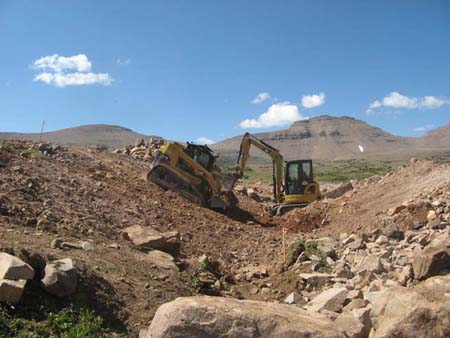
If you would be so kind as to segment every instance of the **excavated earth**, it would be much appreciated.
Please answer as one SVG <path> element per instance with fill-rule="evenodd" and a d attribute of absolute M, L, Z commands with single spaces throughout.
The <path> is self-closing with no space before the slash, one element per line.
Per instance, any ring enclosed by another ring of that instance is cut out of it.
<path fill-rule="evenodd" d="M 39 255 L 46 259 L 72 258 L 85 276 L 86 288 L 81 288 L 82 297 L 87 297 L 90 303 L 118 329 L 135 331 L 139 328 L 148 325 L 159 305 L 179 297 L 198 293 L 192 282 L 190 263 L 205 254 L 220 264 L 221 275 L 225 276 L 244 266 L 272 265 L 280 259 L 280 231 L 274 227 L 265 227 L 267 219 L 264 212 L 259 204 L 247 198 L 244 205 L 251 210 L 237 209 L 224 214 L 198 206 L 169 191 L 164 191 L 144 179 L 150 163 L 136 160 L 126 155 L 120 155 L 94 149 L 63 148 L 51 157 L 29 150 L 32 144 L 18 141 L 3 141 L 0 147 L 0 251 L 5 251 L 24 257 Z M 181 233 L 181 253 L 176 259 L 180 272 L 174 275 L 146 261 L 144 255 L 123 238 L 122 229 L 134 225 L 149 227 L 162 232 L 176 230 Z M 94 250 L 87 251 L 74 248 L 64 250 L 51 248 L 51 241 L 58 237 L 67 242 L 90 241 Z M 26 294 L 22 303 L 29 305 L 35 304 L 35 294 Z M 64 305 L 62 301 L 54 299 L 55 303 Z"/>
<path fill-rule="evenodd" d="M 383 177 L 375 177 L 359 182 L 353 182 L 353 189 L 338 198 L 318 201 L 303 209 L 294 210 L 280 217 L 271 217 L 268 205 L 254 200 L 243 194 L 238 194 L 239 204 L 236 209 L 220 212 L 202 208 L 169 191 L 164 191 L 144 179 L 150 164 L 123 154 L 115 154 L 103 150 L 80 148 L 62 148 L 50 156 L 34 150 L 32 142 L 2 141 L 0 145 L 0 249 L 23 258 L 29 262 L 65 258 L 73 258 L 80 272 L 82 285 L 75 296 L 68 299 L 51 299 L 32 288 L 27 290 L 17 309 L 24 307 L 38 309 L 51 303 L 56 308 L 74 304 L 82 299 L 107 320 L 107 324 L 119 332 L 135 332 L 149 324 L 159 306 L 178 297 L 207 293 L 238 298 L 270 301 L 281 300 L 295 288 L 297 282 L 284 268 L 284 247 L 295 238 L 308 238 L 326 235 L 337 238 L 341 232 L 354 233 L 369 232 L 376 227 L 390 227 L 394 224 L 403 229 L 411 228 L 418 222 L 424 222 L 429 208 L 428 195 L 450 190 L 450 166 L 421 161 L 411 164 Z M 179 271 L 175 273 L 157 266 L 123 237 L 123 229 L 134 225 L 148 227 L 161 232 L 178 230 L 181 238 L 181 249 L 175 260 Z M 217 278 L 222 286 L 204 291 L 195 282 L 195 269 L 202 254 L 217 265 Z M 92 244 L 88 250 L 73 248 L 59 249 L 50 244 L 57 238 L 74 243 L 84 241 Z M 289 229 L 283 237 L 282 228 Z"/>

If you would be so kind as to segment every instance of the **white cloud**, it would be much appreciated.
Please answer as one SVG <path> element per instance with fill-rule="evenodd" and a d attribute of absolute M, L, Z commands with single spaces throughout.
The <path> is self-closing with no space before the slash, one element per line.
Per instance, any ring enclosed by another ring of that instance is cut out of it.
<path fill-rule="evenodd" d="M 446 99 L 440 99 L 434 96 L 416 97 L 410 97 L 406 96 L 394 91 L 390 93 L 381 100 L 377 100 L 371 103 L 366 111 L 367 115 L 373 113 L 375 109 L 382 107 L 387 107 L 401 109 L 412 109 L 416 108 L 421 109 L 435 109 L 439 108 L 445 104 L 450 104 L 450 100 L 445 98 Z"/>
<path fill-rule="evenodd" d="M 288 102 L 283 102 L 271 105 L 267 111 L 259 116 L 257 119 L 246 119 L 240 123 L 240 127 L 244 129 L 257 128 L 264 128 L 276 126 L 282 126 L 305 118 L 300 114 L 296 105 L 293 105 Z"/>
<path fill-rule="evenodd" d="M 32 81 L 39 81 L 49 85 L 53 85 L 61 88 L 73 85 L 87 85 L 98 84 L 106 86 L 110 85 L 113 80 L 108 73 L 95 73 L 91 72 L 92 64 L 86 55 L 82 54 L 66 57 L 55 54 L 54 55 L 42 57 L 33 63 L 33 68 L 41 71 L 42 72 L 36 75 Z"/>
<path fill-rule="evenodd" d="M 430 130 L 434 128 L 434 125 L 432 124 L 428 124 L 426 125 L 414 128 L 413 127 L 413 131 L 418 132 L 422 132 Z"/>
<path fill-rule="evenodd" d="M 415 108 L 418 106 L 418 102 L 417 98 L 405 96 L 397 92 L 392 92 L 382 99 L 382 104 L 387 107 L 400 108 L 404 108 L 408 109 Z"/>
<path fill-rule="evenodd" d="M 86 55 L 82 54 L 72 56 L 68 57 L 60 56 L 57 54 L 52 55 L 43 57 L 35 61 L 33 65 L 37 69 L 44 70 L 44 71 L 48 70 L 56 72 L 61 72 L 69 70 L 74 70 L 80 72 L 87 72 L 91 70 L 92 64 L 89 60 Z"/>
<path fill-rule="evenodd" d="M 434 109 L 435 109 L 439 108 L 445 104 L 450 104 L 450 100 L 446 99 L 440 99 L 433 96 L 426 96 L 421 99 L 421 107 L 425 108 Z"/>
<path fill-rule="evenodd" d="M 117 60 L 116 58 L 116 63 L 119 65 L 129 65 L 131 64 L 131 60 L 130 58 L 124 59 L 122 59 L 118 58 Z"/>
<path fill-rule="evenodd" d="M 54 85 L 61 88 L 72 85 L 85 85 L 100 84 L 106 86 L 110 85 L 112 82 L 112 78 L 106 73 L 81 73 L 77 72 L 75 73 L 43 73 L 39 74 L 34 77 L 34 81 L 40 81 L 45 83 L 49 85 Z"/>
<path fill-rule="evenodd" d="M 377 100 L 373 102 L 369 105 L 369 109 L 373 109 L 378 108 L 382 106 L 382 103 L 379 101 Z"/>
<path fill-rule="evenodd" d="M 320 106 L 324 104 L 325 100 L 325 93 L 321 92 L 323 93 L 308 95 L 304 95 L 302 98 L 301 102 L 303 107 L 308 108 L 312 108 Z"/>
<path fill-rule="evenodd" d="M 214 143 L 216 142 L 212 140 L 205 137 L 198 137 L 196 140 L 196 142 L 200 144 L 204 144 L 209 145 Z"/>
<path fill-rule="evenodd" d="M 266 92 L 261 92 L 263 93 L 259 93 L 251 102 L 254 104 L 258 104 L 263 102 L 271 98 L 271 97 L 270 93 Z"/>

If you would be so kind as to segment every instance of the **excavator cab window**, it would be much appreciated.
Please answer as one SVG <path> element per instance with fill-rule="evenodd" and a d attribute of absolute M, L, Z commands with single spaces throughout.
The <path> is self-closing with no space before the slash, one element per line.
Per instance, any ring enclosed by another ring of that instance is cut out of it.
<path fill-rule="evenodd" d="M 293 195 L 304 194 L 304 190 L 306 186 L 313 181 L 312 160 L 299 160 L 297 161 L 292 161 L 286 162 L 285 185 L 285 191 L 287 195 Z"/>
<path fill-rule="evenodd" d="M 213 165 L 214 167 L 216 157 L 212 152 L 212 151 L 209 147 L 205 146 L 188 143 L 187 147 L 185 149 L 186 154 L 203 167 L 208 171 L 212 171 Z"/>

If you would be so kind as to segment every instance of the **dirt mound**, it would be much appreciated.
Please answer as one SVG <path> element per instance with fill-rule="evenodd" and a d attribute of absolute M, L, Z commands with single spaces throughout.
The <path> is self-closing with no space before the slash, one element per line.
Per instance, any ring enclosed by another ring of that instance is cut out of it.
<path fill-rule="evenodd" d="M 427 213 L 431 208 L 431 204 L 433 200 L 440 197 L 448 199 L 447 193 L 450 187 L 450 164 L 437 164 L 430 161 L 420 161 L 412 160 L 410 165 L 401 167 L 384 176 L 374 176 L 358 182 L 353 182 L 354 189 L 335 199 L 325 199 L 314 203 L 303 209 L 297 209 L 283 216 L 284 224 L 294 231 L 314 231 L 319 234 L 327 234 L 335 237 L 341 232 L 371 231 L 376 228 L 395 226 L 405 230 L 413 228 L 415 224 L 426 222 Z"/>
<path fill-rule="evenodd" d="M 41 152 L 38 145 L 19 141 L 3 141 L 0 146 L 0 249 L 17 254 L 25 250 L 28 256 L 35 254 L 51 259 L 72 258 L 79 267 L 98 289 L 75 297 L 87 298 L 105 316 L 131 330 L 148 325 L 158 306 L 180 296 L 194 295 L 205 290 L 200 290 L 195 269 L 198 257 L 205 255 L 219 267 L 220 272 L 216 277 L 220 285 L 216 291 L 220 294 L 238 294 L 232 288 L 239 284 L 246 285 L 251 281 L 234 281 L 233 275 L 247 266 L 266 266 L 280 259 L 280 230 L 261 227 L 269 221 L 261 210 L 260 204 L 242 196 L 244 209 L 236 209 L 223 214 L 195 205 L 172 192 L 162 190 L 144 179 L 151 163 L 135 159 L 131 156 L 92 149 L 60 148 L 53 152 Z M 174 276 L 149 261 L 144 253 L 134 248 L 122 235 L 123 229 L 134 224 L 151 228 L 161 232 L 178 231 L 181 237 L 181 253 L 174 259 L 180 271 Z M 74 243 L 84 241 L 92 244 L 93 249 L 87 251 L 74 248 L 57 249 L 50 245 L 55 238 Z M 36 294 L 25 294 L 24 303 L 31 303 Z"/>

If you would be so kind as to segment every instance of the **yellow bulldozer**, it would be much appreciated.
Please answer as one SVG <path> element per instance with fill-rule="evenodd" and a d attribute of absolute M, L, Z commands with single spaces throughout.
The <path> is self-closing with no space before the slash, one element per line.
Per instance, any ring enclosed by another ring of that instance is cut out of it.
<path fill-rule="evenodd" d="M 275 203 L 272 207 L 272 213 L 278 215 L 290 209 L 298 207 L 302 207 L 320 198 L 320 188 L 318 183 L 314 181 L 312 160 L 293 160 L 285 162 L 283 157 L 279 151 L 265 142 L 248 133 L 242 137 L 235 175 L 236 179 L 242 178 L 250 155 L 250 147 L 254 146 L 267 154 L 272 158 L 273 170 L 273 194 Z"/>
<path fill-rule="evenodd" d="M 153 162 L 152 167 L 147 175 L 147 179 L 165 189 L 176 191 L 188 199 L 203 206 L 215 209 L 225 209 L 233 206 L 237 204 L 237 199 L 233 193 L 230 185 L 234 183 L 230 178 L 228 188 L 224 188 L 223 178 L 220 169 L 216 163 L 217 155 L 206 145 L 199 145 L 188 142 L 186 146 L 180 143 L 174 142 L 165 142 L 160 149 Z"/>

